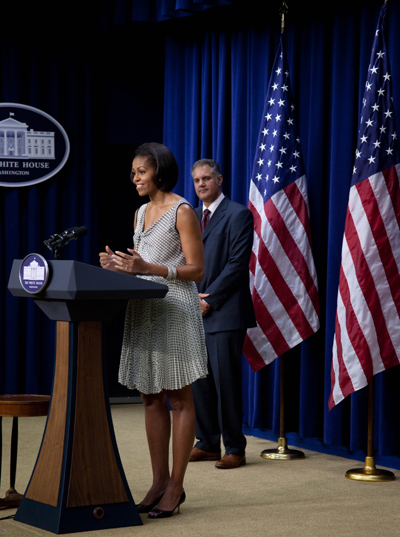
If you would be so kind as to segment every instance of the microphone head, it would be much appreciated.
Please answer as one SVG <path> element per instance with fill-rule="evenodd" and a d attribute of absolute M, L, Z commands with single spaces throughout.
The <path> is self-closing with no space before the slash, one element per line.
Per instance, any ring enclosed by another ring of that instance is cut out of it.
<path fill-rule="evenodd" d="M 88 232 L 87 228 L 84 226 L 78 226 L 80 227 L 73 228 L 71 231 L 76 239 L 81 237 L 87 234 Z"/>

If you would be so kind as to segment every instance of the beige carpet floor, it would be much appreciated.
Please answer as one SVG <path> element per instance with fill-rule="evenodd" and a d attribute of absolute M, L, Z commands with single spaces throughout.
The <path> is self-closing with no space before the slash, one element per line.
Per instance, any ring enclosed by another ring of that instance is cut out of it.
<path fill-rule="evenodd" d="M 184 537 L 352 537 L 400 537 L 400 479 L 397 475 L 394 481 L 374 483 L 350 480 L 345 477 L 346 471 L 355 467 L 363 467 L 363 463 L 306 450 L 304 459 L 285 461 L 266 460 L 260 457 L 262 450 L 277 447 L 276 443 L 248 436 L 247 465 L 235 470 L 217 470 L 212 462 L 189 463 L 185 486 L 187 499 L 181 508 L 181 512 L 168 519 L 152 521 L 142 514 L 143 526 L 138 526 L 67 534 L 78 537 Z M 141 404 L 112 406 L 113 421 L 120 455 L 132 494 L 136 502 L 140 502 L 150 485 L 150 464 L 144 430 L 144 412 Z M 39 448 L 45 424 L 45 417 L 21 418 L 19 424 L 19 445 L 16 490 L 23 492 L 29 480 Z M 46 537 L 54 534 L 4 517 L 14 514 L 16 509 L 0 510 L 0 537 Z M 4 497 L 9 484 L 9 451 L 11 418 L 3 418 L 3 464 L 0 497 Z"/>

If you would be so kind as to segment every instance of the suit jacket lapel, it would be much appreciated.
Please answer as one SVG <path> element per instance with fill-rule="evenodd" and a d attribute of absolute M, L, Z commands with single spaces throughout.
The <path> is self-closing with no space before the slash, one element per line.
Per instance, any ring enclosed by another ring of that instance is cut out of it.
<path fill-rule="evenodd" d="M 202 205 L 201 205 L 197 207 L 196 206 L 195 211 L 199 219 L 200 222 L 202 218 L 202 214 L 203 208 L 202 210 Z"/>

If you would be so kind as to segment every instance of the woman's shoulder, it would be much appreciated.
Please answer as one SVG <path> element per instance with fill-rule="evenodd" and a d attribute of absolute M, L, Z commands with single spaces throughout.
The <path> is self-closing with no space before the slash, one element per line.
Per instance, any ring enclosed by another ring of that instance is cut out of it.
<path fill-rule="evenodd" d="M 181 197 L 180 197 L 177 202 L 177 204 L 182 205 L 187 205 L 191 206 L 191 205 L 185 198 Z"/>
<path fill-rule="evenodd" d="M 186 198 L 180 197 L 175 206 L 178 213 L 178 210 L 180 213 L 185 212 L 191 213 L 194 212 L 194 209 L 190 202 L 185 199 Z"/>
<path fill-rule="evenodd" d="M 171 192 L 170 191 L 168 199 L 169 203 L 173 206 L 177 205 L 178 206 L 182 204 L 186 204 L 189 203 L 184 197 L 178 194 Z"/>
<path fill-rule="evenodd" d="M 135 229 L 138 229 L 138 223 L 140 228 L 140 224 L 144 219 L 144 215 L 148 204 L 147 203 L 140 206 L 140 207 L 136 209 L 135 214 Z"/>
<path fill-rule="evenodd" d="M 176 206 L 176 213 L 177 217 L 176 220 L 178 225 L 182 225 L 184 227 L 189 226 L 200 223 L 198 217 L 193 207 L 185 198 L 181 198 Z"/>

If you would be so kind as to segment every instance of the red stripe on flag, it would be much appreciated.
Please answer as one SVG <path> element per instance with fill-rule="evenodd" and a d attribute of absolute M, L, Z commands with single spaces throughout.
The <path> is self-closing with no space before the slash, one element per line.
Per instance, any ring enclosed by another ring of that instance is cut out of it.
<path fill-rule="evenodd" d="M 350 376 L 348 374 L 343 358 L 343 351 L 341 339 L 341 329 L 338 318 L 336 313 L 335 326 L 336 356 L 337 361 L 338 365 L 338 374 L 337 383 L 342 391 L 344 398 L 355 390 L 351 380 Z M 335 384 L 335 372 L 332 360 L 331 371 L 331 385 L 334 386 Z M 328 405 L 330 411 L 335 404 L 333 397 L 333 389 L 330 395 Z"/>
<path fill-rule="evenodd" d="M 280 330 L 261 298 L 255 287 L 252 294 L 253 303 L 256 315 L 257 323 L 278 355 L 282 354 L 290 349 L 290 348 Z"/>
<path fill-rule="evenodd" d="M 277 266 L 274 259 L 267 249 L 262 241 L 260 240 L 258 260 L 270 284 L 273 288 L 276 295 L 279 299 L 291 320 L 302 338 L 305 339 L 314 333 L 313 329 L 310 325 L 302 309 L 282 275 Z"/>
<path fill-rule="evenodd" d="M 372 377 L 373 373 L 372 360 L 370 349 L 361 328 L 351 303 L 351 293 L 347 281 L 341 267 L 340 271 L 339 290 L 345 309 L 345 317 L 346 331 L 355 353 L 365 375 L 368 380 Z M 348 389 L 348 375 L 344 363 L 340 363 L 339 385 L 346 396 L 354 390 Z"/>
<path fill-rule="evenodd" d="M 374 193 L 368 180 L 365 180 L 356 186 L 358 192 L 369 222 L 373 236 L 379 252 L 381 262 L 388 281 L 393 299 L 397 308 L 398 315 L 400 315 L 400 277 L 398 269 L 386 231 L 384 223 Z"/>
<path fill-rule="evenodd" d="M 252 251 L 250 256 L 249 267 L 250 272 L 254 275 L 255 275 L 257 260 L 257 259 L 253 251 Z"/>
<path fill-rule="evenodd" d="M 389 193 L 391 199 L 394 212 L 396 216 L 397 222 L 398 227 L 400 228 L 400 197 L 399 178 L 397 174 L 396 168 L 393 166 L 382 172 L 386 182 L 386 186 Z"/>
<path fill-rule="evenodd" d="M 305 339 L 314 333 L 313 329 L 310 325 L 302 309 L 282 275 L 277 266 L 273 257 L 268 250 L 262 240 L 260 240 L 258 254 L 258 258 L 259 264 L 262 268 L 269 282 L 302 338 Z"/>
<path fill-rule="evenodd" d="M 302 224 L 307 236 L 310 247 L 312 244 L 311 231 L 309 218 L 308 211 L 305 201 L 301 192 L 298 187 L 297 182 L 294 182 L 284 188 L 285 193 L 286 193 L 288 200 L 292 206 Z"/>
<path fill-rule="evenodd" d="M 359 285 L 371 314 L 375 328 L 382 360 L 386 368 L 398 364 L 395 351 L 390 338 L 384 318 L 381 305 L 370 270 L 367 263 L 360 244 L 358 235 L 350 211 L 347 214 L 345 228 L 345 235 L 354 265 L 354 267 Z M 361 364 L 364 357 L 365 348 L 362 344 L 360 349 L 355 347 L 358 356 L 362 355 Z M 363 364 L 364 371 L 369 381 L 371 373 L 370 370 L 365 368 Z M 346 306 L 350 307 L 350 295 L 348 301 L 342 300 Z M 354 343 L 360 343 L 359 340 Z M 379 270 L 383 270 L 382 266 Z"/>
<path fill-rule="evenodd" d="M 255 233 L 257 234 L 261 241 L 261 217 L 254 205 L 252 203 L 250 199 L 249 201 L 249 208 L 251 211 L 253 215 L 254 224 L 253 225 Z"/>
<path fill-rule="evenodd" d="M 271 198 L 265 205 L 265 209 L 266 215 L 271 226 L 279 240 L 291 264 L 301 280 L 309 296 L 318 315 L 319 315 L 319 301 L 318 292 L 308 268 L 306 261 L 300 249 L 294 240 L 287 227 L 286 222 L 282 217 Z M 305 205 L 303 197 L 301 195 L 297 202 L 296 206 Z M 295 189 L 300 193 L 297 187 Z"/>
<path fill-rule="evenodd" d="M 266 364 L 261 356 L 256 349 L 248 335 L 246 335 L 244 344 L 243 348 L 243 352 L 253 372 L 256 372 L 263 368 Z"/>

